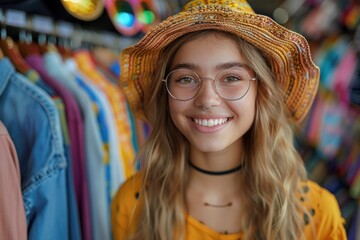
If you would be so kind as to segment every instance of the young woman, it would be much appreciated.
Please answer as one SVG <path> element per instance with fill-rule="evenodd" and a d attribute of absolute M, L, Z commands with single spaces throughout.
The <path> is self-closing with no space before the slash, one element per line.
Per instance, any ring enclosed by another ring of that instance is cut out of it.
<path fill-rule="evenodd" d="M 293 124 L 301 121 L 309 109 L 317 90 L 319 75 L 319 70 L 312 62 L 306 40 L 299 35 L 281 27 L 265 16 L 256 15 L 245 1 L 196 0 L 187 4 L 183 11 L 164 21 L 154 28 L 136 45 L 124 50 L 122 61 L 122 83 L 132 108 L 152 125 L 152 131 L 139 155 L 144 164 L 142 170 L 121 186 L 112 203 L 112 226 L 115 239 L 147 239 L 152 240 L 187 239 L 252 239 L 282 240 L 297 239 L 347 239 L 338 205 L 333 195 L 307 178 L 302 160 L 293 146 Z"/>

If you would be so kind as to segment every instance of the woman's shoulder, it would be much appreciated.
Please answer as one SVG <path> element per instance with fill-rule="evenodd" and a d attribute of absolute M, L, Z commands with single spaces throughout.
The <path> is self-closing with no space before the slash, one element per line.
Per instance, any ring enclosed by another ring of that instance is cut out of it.
<path fill-rule="evenodd" d="M 329 191 L 315 182 L 310 180 L 306 180 L 308 181 L 303 182 L 301 188 L 302 186 L 302 192 L 303 192 L 300 196 L 300 200 L 305 203 L 305 205 L 314 207 L 318 208 L 322 210 L 328 210 L 332 209 L 335 210 L 339 210 L 339 206 L 337 201 L 334 195 Z"/>
<path fill-rule="evenodd" d="M 124 183 L 120 185 L 119 189 L 114 198 L 116 199 L 120 199 L 132 202 L 132 200 L 135 201 L 138 199 L 140 190 L 141 188 L 142 177 L 142 173 L 143 172 L 139 171 L 125 181 Z"/>
<path fill-rule="evenodd" d="M 112 200 L 112 209 L 122 213 L 126 212 L 132 209 L 137 205 L 141 189 L 141 186 L 142 176 L 141 172 L 136 172 L 132 177 L 128 178 L 125 182 L 121 184 L 118 190 L 114 196 Z"/>
<path fill-rule="evenodd" d="M 135 232 L 136 224 L 139 218 L 139 212 L 138 203 L 139 195 L 141 188 L 141 180 L 142 182 L 141 172 L 138 172 L 123 183 L 118 190 L 112 201 L 111 210 L 111 220 L 114 239 L 127 239 L 126 235 L 130 232 Z"/>
<path fill-rule="evenodd" d="M 336 240 L 346 239 L 346 234 L 344 226 L 344 220 L 341 214 L 340 208 L 336 198 L 332 193 L 317 183 L 309 180 L 302 183 L 302 192 L 300 195 L 300 200 L 305 210 L 303 218 L 306 226 L 315 226 L 316 229 L 317 239 L 338 239 Z"/>

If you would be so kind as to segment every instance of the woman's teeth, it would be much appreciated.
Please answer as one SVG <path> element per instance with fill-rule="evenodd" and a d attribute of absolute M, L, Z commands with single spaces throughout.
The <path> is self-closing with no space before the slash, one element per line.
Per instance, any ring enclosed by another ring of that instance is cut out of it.
<path fill-rule="evenodd" d="M 201 126 L 210 127 L 223 124 L 224 123 L 228 121 L 228 118 L 220 118 L 218 119 L 193 119 L 195 123 Z"/>

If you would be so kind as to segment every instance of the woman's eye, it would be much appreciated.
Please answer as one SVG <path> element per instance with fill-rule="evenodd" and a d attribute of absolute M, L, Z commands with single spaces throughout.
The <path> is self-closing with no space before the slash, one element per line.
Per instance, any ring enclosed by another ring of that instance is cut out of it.
<path fill-rule="evenodd" d="M 229 76 L 225 77 L 223 81 L 224 83 L 228 83 L 235 82 L 243 80 L 241 77 L 237 76 L 233 75 L 235 76 Z"/>
<path fill-rule="evenodd" d="M 177 83 L 186 84 L 197 83 L 197 82 L 194 78 L 190 77 L 180 77 L 182 78 L 178 78 L 176 81 Z"/>

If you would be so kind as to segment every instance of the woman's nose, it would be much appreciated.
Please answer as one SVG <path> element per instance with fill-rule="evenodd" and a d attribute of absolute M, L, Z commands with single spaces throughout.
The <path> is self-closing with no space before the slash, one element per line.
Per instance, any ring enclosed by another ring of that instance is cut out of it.
<path fill-rule="evenodd" d="M 200 106 L 207 106 L 212 107 L 220 104 L 221 100 L 221 98 L 218 94 L 216 90 L 215 83 L 213 79 L 209 78 L 204 78 L 206 79 L 203 79 L 198 93 L 195 100 L 196 104 Z"/>

